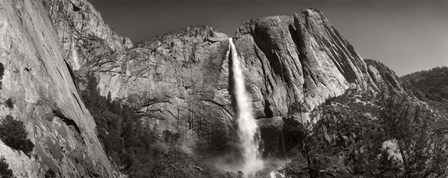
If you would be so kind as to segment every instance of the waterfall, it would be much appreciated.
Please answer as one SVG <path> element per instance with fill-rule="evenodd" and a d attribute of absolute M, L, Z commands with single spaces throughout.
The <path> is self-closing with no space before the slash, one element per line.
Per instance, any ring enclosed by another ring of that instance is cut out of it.
<path fill-rule="evenodd" d="M 229 55 L 232 61 L 232 65 L 234 88 L 234 93 L 236 100 L 237 110 L 237 114 L 238 134 L 240 141 L 240 148 L 242 152 L 243 160 L 244 161 L 241 170 L 245 176 L 255 173 L 263 168 L 263 161 L 259 157 L 259 142 L 260 138 L 258 126 L 252 112 L 252 108 L 250 96 L 247 93 L 245 86 L 244 75 L 243 76 L 242 66 L 234 44 L 231 37 L 229 40 Z"/>

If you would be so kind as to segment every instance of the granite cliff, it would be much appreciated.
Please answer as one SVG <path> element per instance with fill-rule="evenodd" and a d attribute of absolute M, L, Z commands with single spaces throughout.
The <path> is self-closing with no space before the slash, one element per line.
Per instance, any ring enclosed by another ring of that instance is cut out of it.
<path fill-rule="evenodd" d="M 123 53 L 108 55 L 101 55 L 94 60 L 99 61 L 81 67 L 77 72 L 81 79 L 85 79 L 88 73 L 94 73 L 101 95 L 106 96 L 110 95 L 112 99 L 121 99 L 130 104 L 152 124 L 156 123 L 173 132 L 185 132 L 180 135 L 188 137 L 183 144 L 185 149 L 194 153 L 196 148 L 219 153 L 227 149 L 226 145 L 234 136 L 234 113 L 230 82 L 229 62 L 225 55 L 228 49 L 227 35 L 221 33 L 210 27 L 191 27 L 179 34 L 168 35 L 150 42 L 139 44 L 135 47 Z M 248 90 L 251 95 L 256 118 L 272 120 L 283 117 L 298 117 L 302 115 L 307 119 L 307 114 L 327 99 L 343 94 L 349 88 L 360 90 L 376 90 L 377 86 L 370 76 L 366 64 L 353 48 L 328 22 L 320 12 L 310 9 L 297 14 L 292 17 L 283 16 L 269 17 L 249 21 L 239 28 L 234 39 L 238 52 L 243 59 Z M 79 86 L 86 85 L 81 82 Z"/>
<path fill-rule="evenodd" d="M 168 34 L 154 40 L 133 45 L 130 40 L 114 33 L 91 4 L 85 0 L 0 0 L 0 51 L 2 68 L 0 99 L 4 104 L 0 106 L 1 123 L 11 117 L 23 123 L 29 140 L 35 145 L 29 152 L 14 149 L 0 141 L 0 153 L 16 177 L 70 176 L 119 177 L 118 170 L 135 177 L 150 175 L 208 177 L 228 177 L 233 175 L 206 166 L 200 161 L 212 161 L 220 156 L 236 151 L 235 99 L 233 95 L 231 62 L 227 57 L 229 36 L 208 26 L 190 27 L 177 34 Z M 409 115 L 415 116 L 410 125 L 392 123 L 398 128 L 423 127 L 424 117 L 433 124 L 446 120 L 444 116 L 416 96 L 407 83 L 402 81 L 387 66 L 372 60 L 364 60 L 353 47 L 328 21 L 319 10 L 307 9 L 290 16 L 277 16 L 254 19 L 243 23 L 232 38 L 243 65 L 247 91 L 251 94 L 253 110 L 261 131 L 263 155 L 266 159 L 293 159 L 292 165 L 282 171 L 292 175 L 314 177 L 359 175 L 378 160 L 373 158 L 363 162 L 361 158 L 369 157 L 391 147 L 416 147 L 416 143 L 390 130 L 391 124 L 381 119 Z M 433 146 L 446 144 L 441 135 L 443 129 L 429 129 L 434 140 L 425 140 L 425 160 L 438 161 L 433 153 L 446 154 Z M 381 175 L 409 176 L 413 170 L 406 168 L 415 163 L 409 157 L 418 151 L 402 149 L 401 155 L 396 171 Z M 154 148 L 166 156 L 159 163 L 138 167 L 145 162 L 156 161 L 128 152 L 139 152 L 141 147 L 150 152 Z M 378 136 L 371 142 L 363 138 L 371 138 L 366 132 L 372 124 Z M 444 170 L 441 163 L 439 168 L 427 167 L 420 169 L 429 172 Z M 122 136 L 133 132 L 128 130 L 137 130 L 138 138 Z M 347 123 L 349 133 L 339 128 L 339 123 Z M 122 150 L 131 147 L 139 140 L 138 149 Z M 372 155 L 361 154 L 363 148 L 368 148 Z M 147 168 L 151 173 L 132 174 Z M 400 102 L 406 103 L 407 110 L 402 112 Z M 175 157 L 169 150 L 176 146 Z M 180 174 L 176 174 L 177 169 L 186 169 Z M 380 175 L 373 170 L 370 175 Z M 114 131 L 107 126 L 113 125 Z M 396 112 L 386 108 L 395 108 Z M 420 138 L 421 134 L 411 138 Z"/>
<path fill-rule="evenodd" d="M 0 61 L 2 68 L 2 74 L 0 95 L 2 103 L 0 111 L 2 124 L 6 123 L 7 118 L 20 121 L 24 125 L 26 138 L 34 145 L 30 152 L 14 149 L 9 146 L 11 142 L 3 134 L 0 143 L 0 156 L 4 157 L 15 177 L 37 177 L 52 176 L 75 177 L 88 176 L 115 177 L 119 175 L 105 153 L 97 137 L 95 129 L 95 122 L 84 105 L 76 88 L 71 70 L 64 59 L 65 54 L 47 9 L 50 1 L 32 0 L 1 0 L 0 5 Z"/>

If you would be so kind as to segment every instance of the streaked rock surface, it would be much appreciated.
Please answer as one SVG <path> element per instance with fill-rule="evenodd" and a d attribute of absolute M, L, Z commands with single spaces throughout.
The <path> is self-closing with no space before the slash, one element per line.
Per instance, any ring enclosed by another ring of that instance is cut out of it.
<path fill-rule="evenodd" d="M 4 74 L 1 81 L 0 99 L 2 103 L 0 107 L 0 121 L 9 115 L 24 123 L 28 137 L 35 145 L 29 157 L 21 151 L 13 150 L 0 141 L 0 156 L 4 156 L 9 166 L 17 177 L 43 177 L 45 173 L 51 169 L 55 174 L 64 177 L 99 176 L 104 177 L 114 177 L 118 175 L 102 148 L 95 131 L 95 124 L 87 109 L 81 101 L 68 67 L 64 59 L 64 52 L 61 47 L 57 34 L 49 17 L 46 6 L 49 1 L 33 0 L 1 0 L 0 5 L 0 62 L 4 68 Z M 14 107 L 8 107 L 4 102 L 9 99 Z"/>
<path fill-rule="evenodd" d="M 67 61 L 74 70 L 77 70 L 82 66 L 90 62 L 97 62 L 92 60 L 99 56 L 114 53 L 118 53 L 123 52 L 133 46 L 129 38 L 118 36 L 103 20 L 99 12 L 94 8 L 92 4 L 85 0 L 50 0 L 45 2 L 49 12 L 50 17 L 58 33 L 59 40 L 62 45 L 63 52 L 65 60 Z"/>

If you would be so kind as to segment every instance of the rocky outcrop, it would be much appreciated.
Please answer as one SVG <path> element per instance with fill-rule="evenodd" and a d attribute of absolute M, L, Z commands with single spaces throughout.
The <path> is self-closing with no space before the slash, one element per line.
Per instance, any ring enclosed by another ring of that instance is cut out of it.
<path fill-rule="evenodd" d="M 385 92 L 398 94 L 399 93 L 403 93 L 405 92 L 403 84 L 400 81 L 399 77 L 393 71 L 383 64 L 377 61 L 369 59 L 366 59 L 365 62 L 367 63 L 368 69 L 369 74 L 379 88 L 381 90 Z"/>
<path fill-rule="evenodd" d="M 117 35 L 111 29 L 102 19 L 101 15 L 90 3 L 85 0 L 51 0 L 45 2 L 50 14 L 50 17 L 58 33 L 59 40 L 62 45 L 65 59 L 75 71 L 81 69 L 79 68 L 87 63 L 96 62 L 97 57 L 113 53 L 121 53 L 133 46 L 129 38 L 125 38 Z"/>
<path fill-rule="evenodd" d="M 44 175 L 52 175 L 60 177 L 80 177 L 84 176 L 97 177 L 114 177 L 118 175 L 105 153 L 96 135 L 94 122 L 79 96 L 69 71 L 69 67 L 64 60 L 65 51 L 61 49 L 60 40 L 50 18 L 46 8 L 48 1 L 36 0 L 1 0 L 0 5 L 0 61 L 2 68 L 0 99 L 0 122 L 7 117 L 11 117 L 24 123 L 27 137 L 35 146 L 30 153 L 26 154 L 20 150 L 15 150 L 0 141 L 0 157 L 5 157 L 6 161 L 16 177 L 44 177 Z"/>

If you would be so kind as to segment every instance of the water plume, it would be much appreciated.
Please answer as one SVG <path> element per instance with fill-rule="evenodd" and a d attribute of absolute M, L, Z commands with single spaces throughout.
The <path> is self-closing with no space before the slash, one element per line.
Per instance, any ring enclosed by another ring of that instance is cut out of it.
<path fill-rule="evenodd" d="M 237 116 L 238 132 L 240 148 L 242 153 L 243 161 L 242 165 L 241 170 L 246 177 L 254 174 L 262 169 L 263 169 L 263 160 L 260 159 L 259 154 L 259 144 L 260 138 L 259 129 L 256 121 L 253 115 L 252 108 L 251 100 L 246 90 L 245 85 L 245 79 L 243 74 L 242 67 L 236 48 L 233 42 L 232 37 L 229 40 L 229 56 L 232 61 L 232 65 L 234 88 L 234 93 L 236 101 L 237 111 Z"/>

